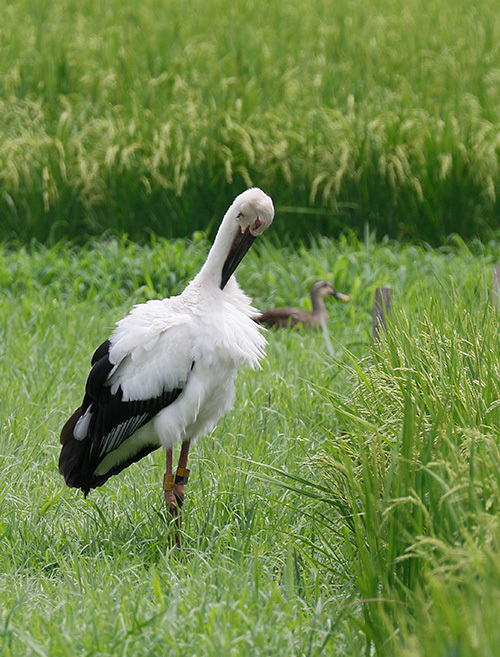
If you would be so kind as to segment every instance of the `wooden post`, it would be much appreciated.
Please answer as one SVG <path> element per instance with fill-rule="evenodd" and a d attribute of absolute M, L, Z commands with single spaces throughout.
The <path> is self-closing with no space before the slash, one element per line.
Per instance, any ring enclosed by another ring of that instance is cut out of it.
<path fill-rule="evenodd" d="M 390 297 L 390 289 L 386 287 L 376 287 L 373 308 L 372 331 L 373 338 L 375 342 L 379 342 L 382 332 L 387 330 L 386 320 L 390 315 L 391 310 Z"/>
<path fill-rule="evenodd" d="M 492 303 L 494 307 L 498 310 L 500 310 L 500 264 L 493 264 L 492 269 L 492 289 L 491 293 Z"/>

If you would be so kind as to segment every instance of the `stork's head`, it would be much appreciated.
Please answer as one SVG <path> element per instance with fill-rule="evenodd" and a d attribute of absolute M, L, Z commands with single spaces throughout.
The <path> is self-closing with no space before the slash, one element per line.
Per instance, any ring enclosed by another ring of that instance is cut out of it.
<path fill-rule="evenodd" d="M 223 289 L 236 268 L 256 238 L 272 223 L 274 216 L 274 208 L 271 198 L 258 188 L 251 188 L 237 196 L 227 213 L 225 219 L 231 222 L 233 226 L 236 224 L 237 231 L 234 237 L 222 269 L 220 288 Z"/>
<path fill-rule="evenodd" d="M 272 201 L 270 197 L 258 188 L 251 188 L 239 195 L 234 201 L 230 209 L 234 211 L 234 216 L 240 228 L 240 232 L 245 233 L 248 231 L 255 237 L 261 234 L 272 223 L 274 216 L 274 209 Z"/>

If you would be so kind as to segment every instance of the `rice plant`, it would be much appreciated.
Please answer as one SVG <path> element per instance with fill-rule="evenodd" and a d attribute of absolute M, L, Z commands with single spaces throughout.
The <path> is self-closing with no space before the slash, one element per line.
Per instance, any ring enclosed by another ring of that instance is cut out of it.
<path fill-rule="evenodd" d="M 301 498 L 310 499 L 317 512 L 309 511 L 316 529 L 314 545 L 309 536 L 297 535 L 297 540 L 312 561 L 327 567 L 353 589 L 348 612 L 367 638 L 367 655 L 374 647 L 378 655 L 451 655 L 495 655 L 498 636 L 493 620 L 499 605 L 493 590 L 498 581 L 500 478 L 499 429 L 500 367 L 499 318 L 497 309 L 490 304 L 486 285 L 476 295 L 453 279 L 428 282 L 411 302 L 406 299 L 391 317 L 387 334 L 362 361 L 351 355 L 337 362 L 352 382 L 348 394 L 318 386 L 316 391 L 324 406 L 322 423 L 317 428 L 326 438 L 317 454 L 309 460 L 310 474 L 299 477 L 273 470 L 274 476 L 281 474 L 284 487 Z"/>
<path fill-rule="evenodd" d="M 0 207 L 3 236 L 56 242 L 60 237 L 80 238 L 109 230 L 145 241 L 150 230 L 166 236 L 185 236 L 220 216 L 231 197 L 248 185 L 259 185 L 272 194 L 278 207 L 277 226 L 297 240 L 320 234 L 337 235 L 346 224 L 361 233 L 366 222 L 379 234 L 417 238 L 437 243 L 451 233 L 487 237 L 498 225 L 499 20 L 496 3 L 440 0 L 431 7 L 418 0 L 404 6 L 390 0 L 318 2 L 313 13 L 303 0 L 281 3 L 271 0 L 263 11 L 255 2 L 197 1 L 185 7 L 169 0 L 137 3 L 63 0 L 54 5 L 26 0 L 14 0 L 3 11 L 0 47 Z"/>

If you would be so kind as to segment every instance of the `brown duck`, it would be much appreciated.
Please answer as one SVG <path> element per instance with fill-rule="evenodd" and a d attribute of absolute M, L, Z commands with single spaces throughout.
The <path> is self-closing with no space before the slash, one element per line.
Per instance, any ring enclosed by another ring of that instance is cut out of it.
<path fill-rule="evenodd" d="M 321 327 L 322 323 L 327 323 L 329 316 L 324 301 L 324 297 L 330 295 L 342 301 L 349 301 L 349 297 L 339 292 L 329 283 L 325 281 L 317 281 L 312 286 L 310 290 L 310 295 L 313 309 L 311 312 L 300 309 L 289 307 L 280 307 L 269 310 L 256 317 L 256 321 L 268 327 L 293 327 L 300 324 L 317 329 Z"/>

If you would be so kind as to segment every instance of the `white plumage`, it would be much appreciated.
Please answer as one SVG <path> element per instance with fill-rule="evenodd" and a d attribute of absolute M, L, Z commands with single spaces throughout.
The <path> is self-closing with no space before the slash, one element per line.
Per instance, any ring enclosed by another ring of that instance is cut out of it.
<path fill-rule="evenodd" d="M 127 316 L 118 322 L 109 339 L 101 345 L 94 355 L 82 405 L 67 422 L 61 433 L 62 448 L 59 467 L 68 485 L 80 488 L 87 494 L 91 488 L 102 485 L 108 478 L 162 445 L 167 453 L 166 481 L 173 482 L 171 471 L 172 448 L 175 443 L 183 442 L 177 480 L 173 485 L 165 485 L 165 499 L 172 512 L 173 494 L 178 505 L 182 504 L 183 486 L 187 479 L 185 465 L 189 443 L 213 428 L 220 416 L 231 407 L 234 400 L 234 380 L 239 366 L 245 363 L 254 368 L 263 356 L 266 341 L 252 317 L 258 314 L 238 285 L 232 274 L 251 244 L 273 221 L 274 211 L 271 199 L 259 189 L 252 188 L 239 195 L 227 211 L 203 268 L 179 296 L 151 301 L 135 306 Z"/>

